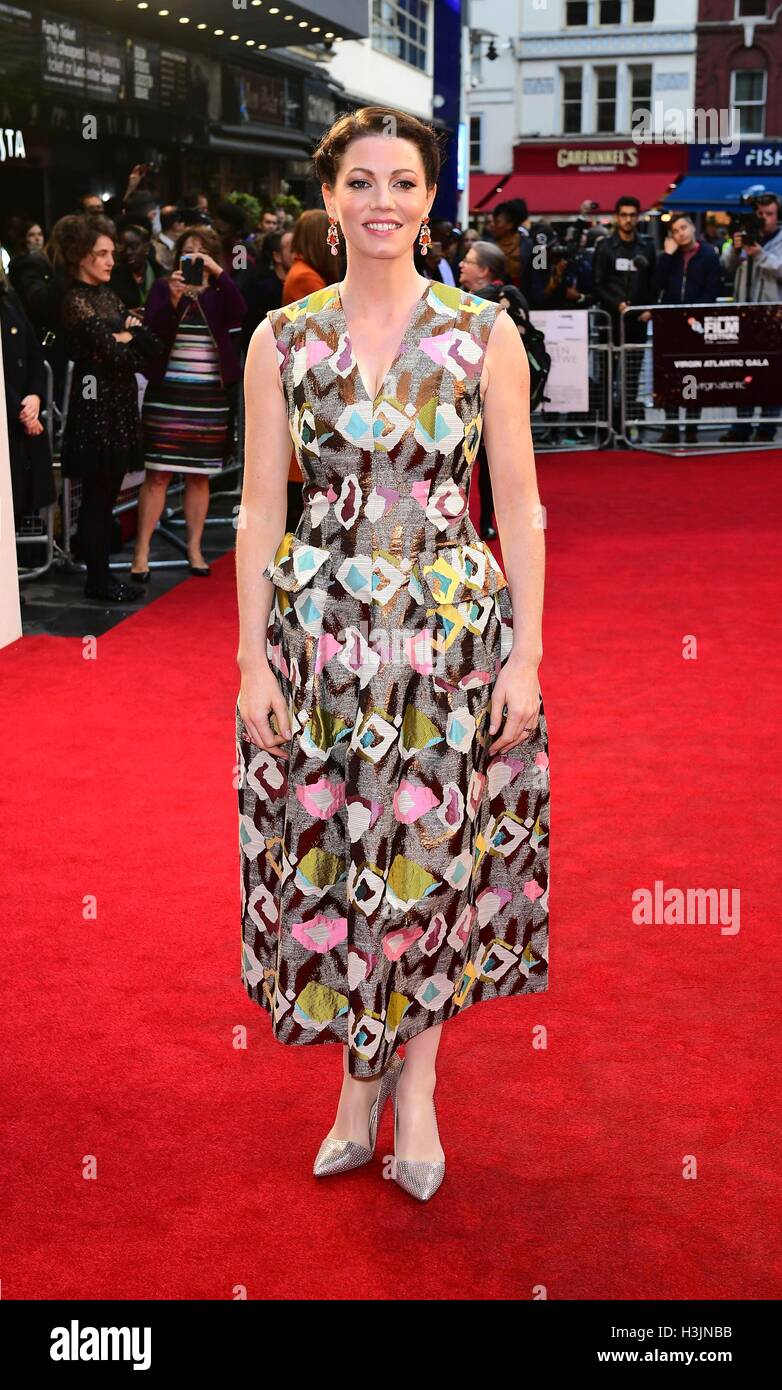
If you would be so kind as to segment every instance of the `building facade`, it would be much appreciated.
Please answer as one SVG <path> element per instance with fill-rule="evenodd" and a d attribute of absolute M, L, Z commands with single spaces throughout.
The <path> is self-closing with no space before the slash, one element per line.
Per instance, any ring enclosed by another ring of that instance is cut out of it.
<path fill-rule="evenodd" d="M 538 0 L 472 0 L 469 96 L 469 132 L 472 209 L 479 205 L 503 176 L 520 168 L 518 150 L 540 142 L 549 146 L 547 173 L 570 167 L 603 175 L 622 166 L 651 176 L 644 194 L 660 196 L 668 186 L 664 175 L 680 173 L 681 155 L 669 145 L 669 158 L 638 149 L 631 137 L 645 111 L 647 132 L 652 136 L 675 131 L 684 139 L 695 90 L 697 0 Z M 599 178 L 595 198 L 604 206 Z M 559 210 L 540 205 L 539 212 Z"/>
<path fill-rule="evenodd" d="M 26 214 L 48 227 L 86 191 L 114 197 L 123 193 L 129 171 L 137 162 L 150 165 L 156 190 L 164 200 L 198 189 L 216 199 L 238 189 L 266 201 L 288 191 L 307 204 L 314 195 L 308 159 L 315 139 L 335 116 L 342 91 L 322 61 L 329 49 L 361 33 L 366 0 L 308 0 L 308 4 L 262 10 L 252 1 L 231 8 L 221 24 L 210 0 L 170 0 L 170 8 L 122 4 L 111 6 L 111 30 L 106 26 L 107 10 L 102 0 L 53 0 L 52 10 L 36 4 L 0 5 L 0 117 L 3 129 L 16 132 L 10 150 L 5 139 L 0 155 L 4 213 Z"/>
<path fill-rule="evenodd" d="M 782 31 L 779 5 L 771 0 L 700 0 L 697 30 L 696 104 L 702 108 L 732 109 L 736 114 L 741 140 L 782 137 L 782 85 L 778 79 L 782 68 Z"/>

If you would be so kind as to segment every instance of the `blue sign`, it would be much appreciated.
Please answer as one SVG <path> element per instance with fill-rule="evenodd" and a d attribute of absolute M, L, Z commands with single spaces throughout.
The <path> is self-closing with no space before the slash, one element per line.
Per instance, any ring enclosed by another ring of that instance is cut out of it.
<path fill-rule="evenodd" d="M 458 129 L 457 156 L 457 188 L 459 192 L 463 191 L 466 185 L 467 175 L 467 128 L 465 122 L 459 122 Z"/>
<path fill-rule="evenodd" d="M 735 152 L 730 144 L 711 143 L 690 145 L 688 152 L 688 172 L 750 174 L 782 170 L 782 141 L 743 141 Z"/>

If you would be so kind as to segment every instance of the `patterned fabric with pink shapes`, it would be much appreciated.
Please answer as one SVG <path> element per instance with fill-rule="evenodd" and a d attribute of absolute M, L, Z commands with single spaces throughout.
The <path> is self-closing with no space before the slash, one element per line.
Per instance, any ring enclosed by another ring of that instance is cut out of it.
<path fill-rule="evenodd" d="M 490 701 L 495 681 L 513 646 L 513 613 L 509 587 L 499 564 L 467 516 L 470 475 L 483 429 L 480 383 L 488 337 L 501 307 L 461 289 L 431 282 L 417 304 L 377 397 L 370 398 L 357 365 L 338 289 L 334 284 L 270 313 L 294 446 L 304 476 L 304 512 L 296 532 L 285 532 L 265 572 L 275 587 L 265 649 L 288 705 L 292 731 L 287 760 L 252 745 L 237 706 L 236 735 L 241 870 L 242 980 L 250 997 L 269 1013 L 276 1038 L 294 1044 L 347 1043 L 351 1075 L 370 1078 L 384 1072 L 400 1045 L 432 1025 L 456 1017 L 473 1003 L 548 989 L 549 770 L 547 724 L 541 699 L 537 725 L 527 742 L 490 756 Z"/>

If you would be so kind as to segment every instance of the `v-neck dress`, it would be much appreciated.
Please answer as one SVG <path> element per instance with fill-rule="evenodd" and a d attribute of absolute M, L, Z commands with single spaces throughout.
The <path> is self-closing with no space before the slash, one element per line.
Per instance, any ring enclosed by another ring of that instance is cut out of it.
<path fill-rule="evenodd" d="M 357 366 L 338 289 L 333 284 L 270 313 L 295 450 L 303 475 L 303 514 L 295 532 L 286 532 L 265 572 L 275 585 L 265 650 L 288 704 L 292 733 L 287 760 L 254 746 L 236 706 L 236 743 L 241 879 L 242 981 L 250 997 L 270 1014 L 274 1036 L 283 1044 L 347 1043 L 350 1075 L 367 1079 L 383 1074 L 401 1043 L 482 1001 L 544 991 L 548 988 L 549 772 L 547 726 L 542 700 L 535 730 L 525 742 L 491 756 L 489 727 L 492 686 L 513 645 L 513 613 L 509 586 L 490 548 L 480 539 L 468 515 L 469 482 L 482 428 L 480 381 L 489 334 L 501 306 L 459 288 L 433 282 L 418 301 L 378 396 L 371 400 Z"/>

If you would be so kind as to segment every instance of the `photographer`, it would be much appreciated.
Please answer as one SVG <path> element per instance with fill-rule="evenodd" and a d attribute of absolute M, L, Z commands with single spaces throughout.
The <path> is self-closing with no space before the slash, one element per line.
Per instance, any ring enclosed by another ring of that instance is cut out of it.
<path fill-rule="evenodd" d="M 764 192 L 751 200 L 755 212 L 738 219 L 733 231 L 732 243 L 723 254 L 722 263 L 728 276 L 734 276 L 734 297 L 737 302 L 762 303 L 777 303 L 782 297 L 782 229 L 779 218 L 780 203 L 776 194 Z M 737 418 L 750 423 L 734 424 L 722 438 L 722 442 L 748 442 L 752 434 L 753 407 L 737 407 Z M 756 442 L 773 442 L 776 432 L 774 424 L 760 424 L 754 435 Z M 762 407 L 761 413 L 776 418 L 782 408 L 777 405 Z"/>
<path fill-rule="evenodd" d="M 146 584 L 150 577 L 148 559 L 151 537 L 163 509 L 168 485 L 174 472 L 185 474 L 184 510 L 187 532 L 187 555 L 191 574 L 204 578 L 211 572 L 200 550 L 210 497 L 208 477 L 223 470 L 230 419 L 229 388 L 240 379 L 241 367 L 230 331 L 241 326 L 247 306 L 238 288 L 221 263 L 221 243 L 216 231 L 204 226 L 186 228 L 176 240 L 172 276 L 157 280 L 147 300 L 145 323 L 162 340 L 164 353 L 147 371 L 149 382 L 142 408 L 146 474 L 139 496 L 138 527 L 131 577 Z"/>
<path fill-rule="evenodd" d="M 529 302 L 533 309 L 548 309 L 587 308 L 588 298 L 579 285 L 578 245 L 575 239 L 560 240 L 555 237 L 545 242 L 544 266 L 536 266 L 535 261 L 540 258 L 538 250 L 540 242 L 533 246 L 532 267 L 529 274 L 530 288 Z M 541 236 L 533 228 L 533 243 Z"/>
<path fill-rule="evenodd" d="M 663 252 L 657 261 L 654 278 L 654 287 L 660 303 L 673 305 L 715 303 L 723 291 L 719 254 L 713 247 L 696 239 L 694 221 L 685 213 L 678 213 L 671 218 Z M 685 437 L 687 443 L 697 441 L 697 428 L 692 422 L 700 417 L 700 406 L 688 406 L 686 410 L 687 422 Z M 667 424 L 660 439 L 662 443 L 679 444 L 679 424 Z M 678 422 L 678 408 L 670 407 L 665 410 L 666 420 Z"/>

